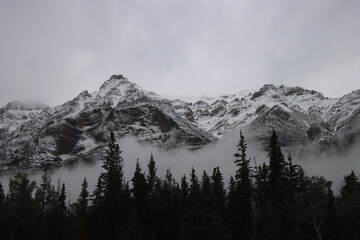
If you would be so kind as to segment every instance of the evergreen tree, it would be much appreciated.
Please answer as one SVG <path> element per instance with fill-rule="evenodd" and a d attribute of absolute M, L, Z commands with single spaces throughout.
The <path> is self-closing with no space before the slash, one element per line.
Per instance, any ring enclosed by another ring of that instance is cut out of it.
<path fill-rule="evenodd" d="M 324 232 L 323 227 L 326 223 L 327 219 L 326 220 L 328 209 L 328 196 L 332 193 L 328 192 L 331 187 L 331 182 L 327 181 L 324 177 L 314 177 L 307 179 L 306 190 L 299 195 L 299 213 L 301 232 L 302 236 L 319 240 L 321 240 Z"/>
<path fill-rule="evenodd" d="M 187 210 L 187 202 L 189 194 L 189 187 L 186 176 L 184 174 L 183 177 L 181 179 L 181 188 L 180 186 L 181 192 L 182 204 L 185 210 Z"/>
<path fill-rule="evenodd" d="M 8 209 L 6 205 L 5 199 L 5 195 L 3 187 L 3 186 L 0 182 L 0 231 L 1 237 L 5 239 L 9 238 L 8 233 L 8 231 L 6 225 L 6 210 Z"/>
<path fill-rule="evenodd" d="M 76 210 L 78 218 L 83 222 L 86 222 L 86 220 L 88 213 L 89 196 L 88 187 L 88 183 L 86 177 L 84 177 L 82 185 L 81 191 L 77 200 Z"/>
<path fill-rule="evenodd" d="M 161 207 L 160 205 L 159 207 L 159 197 L 158 199 L 159 191 L 158 193 L 160 183 L 157 173 L 156 163 L 154 159 L 152 152 L 147 166 L 148 168 L 148 173 L 146 176 L 148 191 L 148 224 L 148 230 L 151 237 L 154 237 L 155 233 L 155 229 L 157 225 L 160 225 L 157 220 L 157 213 Z"/>
<path fill-rule="evenodd" d="M 254 239 L 266 239 L 267 237 L 269 222 L 268 216 L 269 194 L 270 189 L 269 184 L 269 166 L 265 164 L 256 167 L 255 183 L 254 194 L 255 205 L 254 214 Z"/>
<path fill-rule="evenodd" d="M 252 233 L 252 228 L 253 198 L 252 194 L 253 194 L 251 174 L 250 161 L 247 157 L 246 153 L 247 145 L 241 131 L 240 132 L 240 139 L 237 145 L 238 151 L 234 155 L 235 159 L 234 163 L 236 164 L 237 168 L 235 176 L 234 188 L 232 193 L 230 197 L 234 198 L 230 200 L 231 205 L 229 205 L 229 217 L 232 235 L 233 239 L 238 239 L 240 238 L 248 240 L 251 239 Z"/>
<path fill-rule="evenodd" d="M 124 191 L 123 174 L 123 159 L 121 156 L 122 152 L 115 140 L 114 133 L 110 132 L 110 139 L 103 162 L 103 168 L 105 172 L 100 174 L 97 185 L 94 191 L 94 209 L 93 216 L 100 218 L 96 222 L 92 222 L 92 225 L 97 225 L 99 236 L 95 235 L 93 238 L 116 239 L 123 235 L 127 227 L 126 224 L 131 208 L 129 200 L 130 199 L 129 192 Z"/>
<path fill-rule="evenodd" d="M 267 224 L 268 230 L 267 236 L 271 239 L 298 239 L 298 234 L 296 230 L 296 224 L 295 205 L 293 195 L 290 188 L 289 183 L 290 182 L 288 172 L 287 165 L 283 154 L 275 131 L 273 131 L 270 141 L 268 152 L 270 160 L 269 171 L 269 206 L 267 214 L 268 220 Z"/>
<path fill-rule="evenodd" d="M 153 157 L 153 156 L 152 152 L 150 158 L 148 165 L 148 172 L 147 176 L 146 176 L 149 189 L 150 195 L 153 195 L 155 183 L 156 183 L 157 177 L 156 173 L 157 171 L 156 164 Z"/>
<path fill-rule="evenodd" d="M 200 227 L 202 234 L 201 239 L 228 239 L 228 235 L 226 229 L 223 217 L 219 212 L 217 206 L 217 202 L 215 202 L 215 198 L 214 187 L 208 174 L 204 171 L 202 176 L 201 187 L 201 213 L 200 211 L 201 216 Z M 219 171 L 214 169 L 215 174 L 222 174 L 216 171 Z"/>
<path fill-rule="evenodd" d="M 34 181 L 30 181 L 25 173 L 18 173 L 12 178 L 10 178 L 9 185 L 9 189 L 7 197 L 8 207 L 7 221 L 9 232 L 9 239 L 36 239 L 35 233 L 34 229 L 36 229 L 37 222 L 36 221 L 38 214 L 39 207 L 32 197 L 33 192 L 35 188 L 36 184 Z"/>
<path fill-rule="evenodd" d="M 341 236 L 345 239 L 353 240 L 354 239 L 359 239 L 360 233 L 360 183 L 358 178 L 352 170 L 349 175 L 345 176 L 343 183 L 340 189 L 339 207 L 339 211 L 340 219 L 342 224 L 341 226 L 342 232 Z"/>
<path fill-rule="evenodd" d="M 188 201 L 189 207 L 187 212 L 182 221 L 180 235 L 180 239 L 200 239 L 204 236 L 203 230 L 201 227 L 202 221 L 201 210 L 200 212 L 201 206 L 201 194 L 199 181 L 194 168 L 192 168 L 190 176 L 189 195 Z"/>
<path fill-rule="evenodd" d="M 81 187 L 81 191 L 78 198 L 76 203 L 74 205 L 74 209 L 76 218 L 74 222 L 75 222 L 75 225 L 72 231 L 76 237 L 73 238 L 80 239 L 88 239 L 88 231 L 91 229 L 88 229 L 89 207 L 89 200 L 88 183 L 86 177 L 84 177 Z"/>
<path fill-rule="evenodd" d="M 338 215 L 335 198 L 332 191 L 330 181 L 327 187 L 327 191 L 326 202 L 327 206 L 325 216 L 325 220 L 323 228 L 324 229 L 323 233 L 324 239 L 331 240 L 335 240 L 340 239 L 340 230 L 338 224 L 339 218 L 338 220 Z"/>
<path fill-rule="evenodd" d="M 269 164 L 270 173 L 269 178 L 269 183 L 274 191 L 271 191 L 273 195 L 273 197 L 277 194 L 279 187 L 282 191 L 284 187 L 285 186 L 283 186 L 285 182 L 284 179 L 286 175 L 286 165 L 284 156 L 281 150 L 281 148 L 275 130 L 274 130 L 270 140 L 269 148 L 268 150 L 268 154 L 270 159 Z"/>
<path fill-rule="evenodd" d="M 136 218 L 137 220 L 137 224 L 142 228 L 139 228 L 140 234 L 142 234 L 145 239 L 149 238 L 151 235 L 149 227 L 149 191 L 148 186 L 145 175 L 142 171 L 140 166 L 138 158 L 136 162 L 136 167 L 132 181 L 133 188 L 132 189 L 132 193 Z"/>
<path fill-rule="evenodd" d="M 159 208 L 159 221 L 161 224 L 162 229 L 157 232 L 157 239 L 161 240 L 165 240 L 169 239 L 170 240 L 178 238 L 179 226 L 180 211 L 181 201 L 181 196 L 180 189 L 178 185 L 172 175 L 171 171 L 168 169 L 166 173 L 165 178 L 162 182 L 162 188 L 160 192 L 159 201 L 161 208 Z"/>
<path fill-rule="evenodd" d="M 47 217 L 46 216 L 50 211 L 54 202 L 55 196 L 55 189 L 53 185 L 51 183 L 51 178 L 47 172 L 44 172 L 41 178 L 41 180 L 40 185 L 36 188 L 36 192 L 35 196 L 36 200 L 40 203 L 41 213 L 41 219 L 47 220 L 43 219 Z"/>
<path fill-rule="evenodd" d="M 224 187 L 223 176 L 221 172 L 220 171 L 219 167 L 217 167 L 213 169 L 213 173 L 211 178 L 213 191 L 214 197 L 214 209 L 217 213 L 217 215 L 224 219 L 226 211 L 225 212 L 226 198 L 226 192 Z"/>
<path fill-rule="evenodd" d="M 0 205 L 3 204 L 3 203 L 5 199 L 5 195 L 3 187 L 3 186 L 0 182 Z"/>
<path fill-rule="evenodd" d="M 358 178 L 354 172 L 355 171 L 351 171 L 351 173 L 347 176 L 344 177 L 344 181 L 342 186 L 340 190 L 340 197 L 343 199 L 345 199 L 352 195 L 357 194 L 360 192 L 360 183 Z"/>
<path fill-rule="evenodd" d="M 55 193 L 55 196 L 52 203 L 51 210 L 50 214 L 49 214 L 47 219 L 48 223 L 47 222 L 48 233 L 50 237 L 50 239 L 54 239 L 54 240 L 58 239 L 60 240 L 65 239 L 67 235 L 68 225 L 67 213 L 66 200 L 66 190 L 65 185 L 63 182 L 62 185 L 59 179 L 57 189 Z"/>

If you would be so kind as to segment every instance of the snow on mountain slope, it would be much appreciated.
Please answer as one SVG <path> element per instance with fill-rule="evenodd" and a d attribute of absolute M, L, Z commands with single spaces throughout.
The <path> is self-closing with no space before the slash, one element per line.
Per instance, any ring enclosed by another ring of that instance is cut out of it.
<path fill-rule="evenodd" d="M 257 118 L 261 114 L 269 110 L 275 106 L 280 106 L 285 112 L 293 112 L 313 115 L 322 118 L 326 115 L 329 109 L 339 99 L 334 99 L 324 98 L 323 95 L 315 91 L 306 90 L 299 87 L 290 88 L 282 86 L 278 87 L 268 84 L 263 87 L 258 91 L 242 91 L 236 94 L 220 96 L 216 98 L 212 97 L 206 97 L 189 102 L 178 100 L 172 101 L 177 112 L 190 120 L 193 120 L 199 127 L 204 129 L 217 137 L 222 137 L 227 130 L 231 130 L 237 127 L 243 127 L 247 126 Z"/>
<path fill-rule="evenodd" d="M 356 141 L 360 133 L 358 124 L 360 117 L 360 89 L 338 99 L 327 98 L 318 92 L 297 87 L 276 86 L 268 84 L 257 90 L 247 90 L 228 95 L 213 97 L 185 98 L 167 98 L 144 90 L 121 75 L 113 75 L 96 92 L 83 91 L 75 98 L 59 106 L 52 108 L 35 105 L 29 105 L 13 102 L 0 109 L 0 158 L 6 167 L 13 166 L 26 168 L 45 167 L 64 164 L 82 159 L 88 161 L 101 158 L 110 131 L 114 131 L 118 139 L 131 134 L 140 141 L 156 145 L 164 150 L 185 145 L 189 148 L 197 148 L 221 138 L 227 132 L 239 127 L 248 129 L 252 134 L 248 138 L 264 143 L 271 130 L 275 129 L 278 133 L 281 143 L 285 146 L 311 147 L 323 150 L 346 139 L 350 142 Z"/>
<path fill-rule="evenodd" d="M 192 123 L 175 112 L 169 101 L 162 100 L 153 93 L 148 93 L 129 81 L 121 75 L 114 75 L 105 82 L 98 91 L 91 93 L 84 91 L 75 98 L 57 107 L 40 112 L 36 118 L 24 122 L 19 126 L 14 126 L 14 130 L 5 132 L 6 137 L 0 141 L 0 158 L 3 162 L 27 168 L 53 166 L 82 159 L 89 160 L 100 157 L 107 142 L 109 131 L 114 131 L 118 138 L 128 135 L 136 136 L 139 141 L 155 144 L 164 149 L 169 149 L 180 146 L 186 146 L 190 148 L 197 148 L 205 144 L 215 141 L 214 137 L 203 130 L 198 128 Z"/>
<path fill-rule="evenodd" d="M 10 132 L 14 131 L 15 129 L 25 122 L 40 116 L 38 115 L 48 108 L 46 106 L 38 104 L 30 104 L 22 103 L 18 101 L 14 101 L 9 103 L 4 107 L 0 109 L 0 129 L 5 128 Z"/>

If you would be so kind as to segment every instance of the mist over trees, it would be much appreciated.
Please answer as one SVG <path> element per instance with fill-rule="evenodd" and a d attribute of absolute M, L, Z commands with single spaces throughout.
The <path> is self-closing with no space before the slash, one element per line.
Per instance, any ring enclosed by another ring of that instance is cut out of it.
<path fill-rule="evenodd" d="M 317 239 L 360 239 L 360 180 L 354 171 L 345 176 L 338 197 L 333 194 L 331 182 L 320 176 L 306 176 L 301 166 L 293 164 L 291 155 L 285 157 L 280 147 L 275 130 L 270 139 L 268 149 L 269 164 L 249 164 L 256 159 L 248 159 L 246 139 L 241 132 L 234 158 L 235 175 L 230 177 L 228 188 L 225 187 L 223 175 L 219 167 L 215 167 L 212 172 L 198 172 L 193 168 L 190 173 L 183 175 L 180 182 L 176 181 L 169 169 L 163 178 L 157 174 L 156 158 L 150 155 L 146 171 L 142 170 L 138 160 L 132 178 L 126 180 L 124 176 L 122 152 L 111 132 L 107 150 L 103 160 L 104 171 L 100 176 L 93 192 L 89 192 L 87 178 L 80 182 L 81 191 L 75 203 L 67 202 L 66 185 L 60 182 L 53 183 L 48 173 L 44 173 L 39 183 L 29 180 L 25 173 L 18 173 L 10 179 L 7 194 L 0 183 L 0 239 L 101 239 L 105 240 L 126 239 L 182 240 L 189 239 L 261 240 L 270 239 Z"/>

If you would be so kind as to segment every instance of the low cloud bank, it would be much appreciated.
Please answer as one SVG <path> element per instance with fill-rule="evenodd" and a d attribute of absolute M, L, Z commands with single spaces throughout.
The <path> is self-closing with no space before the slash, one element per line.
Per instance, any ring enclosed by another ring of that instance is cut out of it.
<path fill-rule="evenodd" d="M 146 172 L 148 162 L 152 153 L 156 162 L 158 171 L 158 176 L 163 177 L 169 168 L 178 181 L 185 174 L 188 178 L 193 166 L 196 170 L 198 177 L 200 177 L 205 169 L 211 175 L 213 168 L 219 166 L 223 174 L 225 183 L 228 183 L 230 175 L 234 175 L 236 169 L 233 156 L 237 149 L 236 145 L 239 141 L 239 131 L 233 131 L 224 136 L 221 140 L 196 151 L 190 151 L 186 149 L 177 149 L 170 151 L 163 151 L 149 145 L 141 144 L 133 137 L 127 137 L 118 141 L 120 147 L 123 151 L 122 156 L 124 160 L 124 172 L 126 180 L 130 181 L 133 175 L 135 168 L 136 159 L 139 159 L 142 170 Z M 359 158 L 360 154 L 360 149 L 357 145 L 349 152 L 340 156 L 339 154 L 319 155 L 315 155 L 310 158 L 304 159 L 299 159 L 295 156 L 293 157 L 295 162 L 301 165 L 309 176 L 316 175 L 323 176 L 329 180 L 333 181 L 333 188 L 336 194 L 344 176 L 354 170 L 356 174 L 359 174 L 360 164 Z M 57 170 L 52 173 L 53 184 L 57 184 L 58 179 L 65 183 L 70 201 L 75 201 L 80 193 L 82 180 L 86 177 L 89 184 L 89 190 L 92 191 L 97 181 L 98 176 L 103 172 L 102 165 L 102 161 L 98 161 L 91 165 L 80 162 L 71 168 L 67 167 L 63 167 Z M 257 145 L 249 143 L 247 154 L 249 158 L 252 158 L 252 165 L 254 165 L 254 156 L 258 165 L 264 162 L 268 163 L 268 157 L 266 152 Z M 42 173 L 38 172 L 29 175 L 30 179 L 40 182 Z M 7 177 L 0 177 L 1 182 L 7 192 L 9 178 Z M 288 153 L 284 151 L 285 156 Z"/>

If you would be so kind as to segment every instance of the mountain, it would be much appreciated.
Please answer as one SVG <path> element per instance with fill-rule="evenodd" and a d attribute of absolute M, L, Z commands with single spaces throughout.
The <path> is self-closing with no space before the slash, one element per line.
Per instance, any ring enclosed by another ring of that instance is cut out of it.
<path fill-rule="evenodd" d="M 141 142 L 152 144 L 166 150 L 178 147 L 185 147 L 195 149 L 220 139 L 226 132 L 239 128 L 248 130 L 252 139 L 262 144 L 266 142 L 270 132 L 275 128 L 283 146 L 318 149 L 323 152 L 333 146 L 344 147 L 355 142 L 360 134 L 359 122 L 360 114 L 360 89 L 340 98 L 327 98 L 318 92 L 297 87 L 276 86 L 267 84 L 257 91 L 242 91 L 235 94 L 212 97 L 204 97 L 189 99 L 169 99 L 144 90 L 121 75 L 113 75 L 96 91 L 92 93 L 84 91 L 73 99 L 59 106 L 51 107 L 12 102 L 0 109 L 0 157 L 3 168 L 37 168 L 52 167 L 80 160 L 90 161 L 101 158 L 108 139 L 109 131 L 114 131 L 117 138 L 133 135 Z"/>

